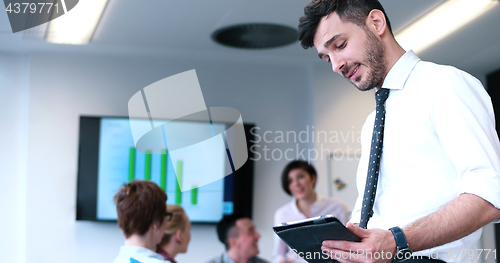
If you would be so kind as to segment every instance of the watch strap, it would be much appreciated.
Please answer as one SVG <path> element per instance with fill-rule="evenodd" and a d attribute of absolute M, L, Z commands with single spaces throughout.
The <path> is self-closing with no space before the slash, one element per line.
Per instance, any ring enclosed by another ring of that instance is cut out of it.
<path fill-rule="evenodd" d="M 403 232 L 398 226 L 388 229 L 393 233 L 396 243 L 398 251 L 404 248 L 408 248 L 409 246 Z"/>

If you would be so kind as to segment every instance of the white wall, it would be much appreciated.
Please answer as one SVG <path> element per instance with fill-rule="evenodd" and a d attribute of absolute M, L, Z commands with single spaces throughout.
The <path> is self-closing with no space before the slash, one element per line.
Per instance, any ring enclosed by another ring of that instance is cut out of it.
<path fill-rule="evenodd" d="M 0 150 L 0 175 L 2 188 L 0 192 L 0 232 L 2 236 L 0 240 L 0 262 L 17 262 L 25 260 L 26 244 L 25 220 L 26 204 L 26 141 L 29 73 L 28 68 L 29 58 L 26 56 L 6 54 L 0 54 L 0 136 L 2 140 Z"/>
<path fill-rule="evenodd" d="M 27 213 L 24 218 L 21 213 L 13 219 L 1 218 L 0 225 L 21 224 L 25 219 L 25 225 L 20 227 L 26 232 L 26 250 L 6 240 L 6 246 L 1 245 L 1 255 L 18 262 L 111 262 L 123 241 L 122 233 L 115 223 L 82 222 L 75 220 L 78 135 L 79 115 L 106 115 L 127 116 L 127 104 L 130 97 L 140 89 L 160 79 L 191 69 L 196 69 L 207 106 L 224 106 L 236 108 L 241 112 L 244 121 L 257 124 L 261 129 L 259 133 L 267 131 L 300 131 L 313 124 L 312 91 L 308 70 L 303 65 L 243 63 L 239 61 L 214 62 L 209 60 L 191 60 L 176 58 L 105 57 L 88 55 L 46 54 L 33 54 L 25 65 L 20 65 L 15 73 L 21 77 L 7 77 L 11 82 L 20 79 L 15 84 L 29 83 L 29 90 L 19 94 L 9 85 L 2 85 L 2 89 L 8 92 L 19 101 L 29 99 L 29 107 L 16 104 L 15 117 L 2 119 L 4 123 L 14 122 L 15 130 L 3 131 L 4 138 L 8 138 L 12 133 L 17 134 L 7 147 L 21 151 L 23 131 L 27 137 L 27 169 L 25 182 L 8 176 L 7 185 L 17 187 L 2 193 L 3 201 L 18 195 L 18 188 L 25 188 L 25 209 L 23 210 L 22 198 L 11 203 L 2 201 L 2 211 L 18 207 Z M 270 259 L 272 250 L 272 220 L 275 209 L 289 200 L 280 188 L 279 175 L 287 160 L 260 160 L 255 163 L 254 194 L 254 220 L 262 236 L 260 244 L 262 257 Z M 198 262 L 222 252 L 223 246 L 218 242 L 213 225 L 195 225 L 192 232 L 193 237 L 188 254 L 179 256 L 180 262 Z M 1 155 L 16 154 L 11 159 L 18 164 L 12 174 L 19 174 L 22 169 L 22 157 L 19 152 L 11 152 L 4 149 Z M 261 142 L 257 145 L 278 149 L 291 146 L 288 144 Z M 11 229 L 7 233 L 21 242 L 23 238 L 17 236 L 17 230 Z M 19 260 L 17 251 L 26 254 L 26 260 Z M 301 148 L 312 147 L 312 143 L 299 144 Z M 22 119 L 23 111 L 27 111 L 27 118 Z M 3 57 L 3 65 L 11 64 Z M 3 112 L 10 112 L 5 106 Z M 21 125 L 24 119 L 27 126 Z"/>

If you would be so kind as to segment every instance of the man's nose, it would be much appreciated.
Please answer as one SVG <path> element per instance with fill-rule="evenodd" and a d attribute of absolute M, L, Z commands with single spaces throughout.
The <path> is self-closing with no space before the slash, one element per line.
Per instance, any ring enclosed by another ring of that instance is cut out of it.
<path fill-rule="evenodd" d="M 342 73 L 344 69 L 346 64 L 345 60 L 339 59 L 331 59 L 332 69 L 335 72 L 341 74 L 339 75 L 343 75 L 343 73 Z"/>

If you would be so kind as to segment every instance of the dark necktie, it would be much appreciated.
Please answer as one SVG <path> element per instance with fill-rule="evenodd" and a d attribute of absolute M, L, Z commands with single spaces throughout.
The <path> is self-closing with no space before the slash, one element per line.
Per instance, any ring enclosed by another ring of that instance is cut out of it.
<path fill-rule="evenodd" d="M 376 113 L 371 146 L 368 170 L 361 212 L 361 221 L 359 226 L 366 229 L 369 218 L 373 215 L 373 207 L 378 179 L 380 159 L 382 153 L 383 137 L 385 113 L 385 102 L 389 94 L 389 90 L 382 88 L 376 92 Z"/>

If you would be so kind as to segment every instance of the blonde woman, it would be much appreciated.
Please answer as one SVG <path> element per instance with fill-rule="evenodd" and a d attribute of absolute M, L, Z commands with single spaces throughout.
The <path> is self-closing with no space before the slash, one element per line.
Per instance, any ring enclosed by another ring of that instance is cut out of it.
<path fill-rule="evenodd" d="M 191 223 L 187 215 L 182 207 L 177 205 L 167 205 L 167 210 L 171 215 L 171 219 L 167 223 L 167 227 L 165 232 L 161 241 L 157 247 L 157 253 L 163 256 L 167 260 L 173 263 L 177 263 L 174 259 L 178 253 L 185 253 L 190 240 L 190 233 Z"/>

